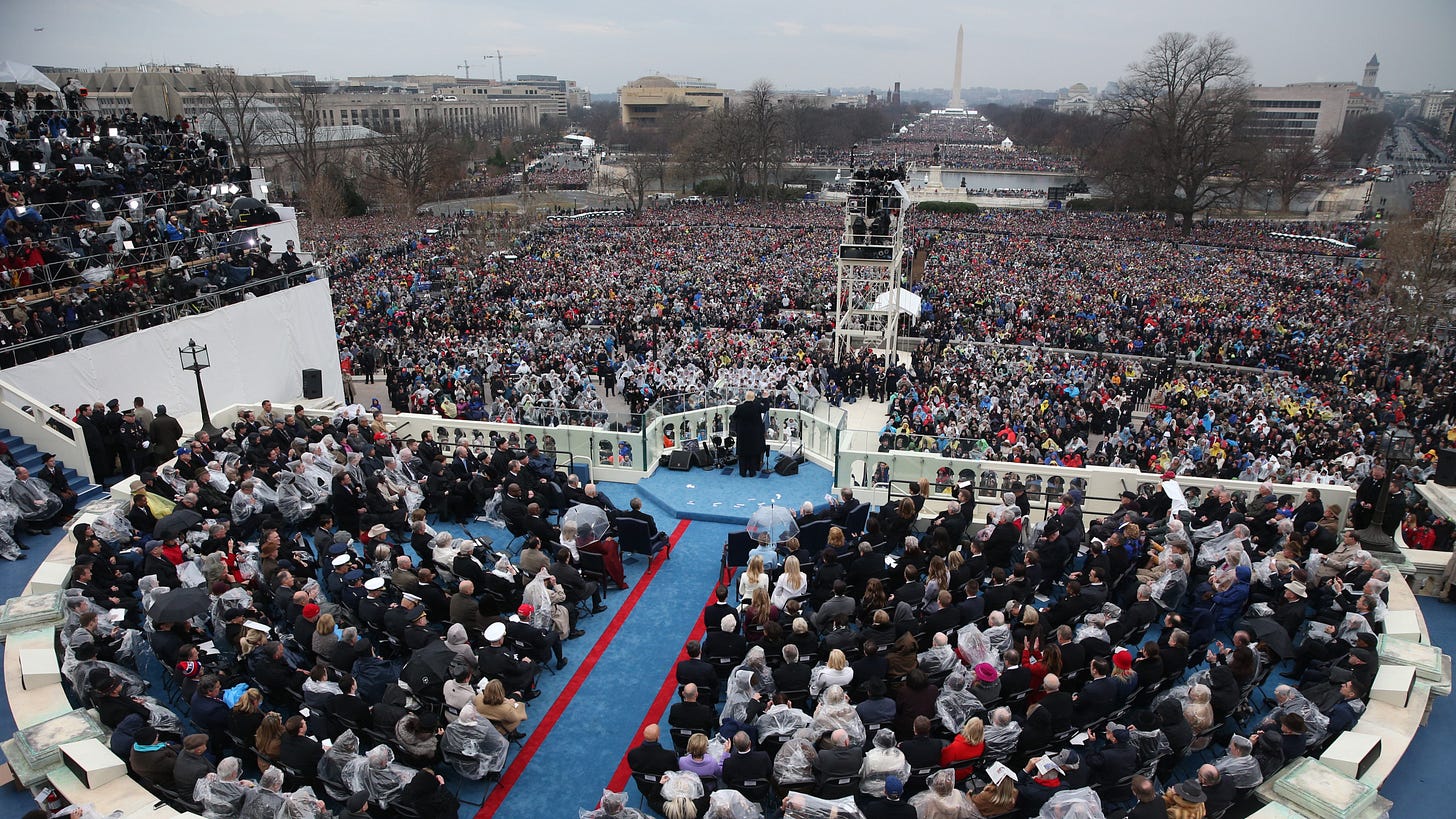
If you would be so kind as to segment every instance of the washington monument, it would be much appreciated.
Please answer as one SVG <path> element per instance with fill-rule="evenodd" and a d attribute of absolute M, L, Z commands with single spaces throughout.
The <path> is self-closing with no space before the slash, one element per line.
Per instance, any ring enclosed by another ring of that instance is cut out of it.
<path fill-rule="evenodd" d="M 965 105 L 961 94 L 963 43 L 963 25 L 958 27 L 956 42 L 956 49 L 954 73 L 951 95 L 947 107 L 954 109 L 963 109 Z"/>

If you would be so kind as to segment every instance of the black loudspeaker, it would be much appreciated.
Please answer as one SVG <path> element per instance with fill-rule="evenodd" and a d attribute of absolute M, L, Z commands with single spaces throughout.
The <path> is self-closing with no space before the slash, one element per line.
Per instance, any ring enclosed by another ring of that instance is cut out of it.
<path fill-rule="evenodd" d="M 306 399 L 319 399 L 323 397 L 322 373 L 320 369 L 312 368 L 302 370 L 303 397 Z"/>
<path fill-rule="evenodd" d="M 683 450 L 674 450 L 670 455 L 668 468 L 673 471 L 688 471 L 692 468 L 693 462 L 693 453 Z"/>
<path fill-rule="evenodd" d="M 710 468 L 712 464 L 712 457 L 710 452 L 703 447 L 693 451 L 693 464 L 702 468 Z"/>
<path fill-rule="evenodd" d="M 781 476 L 797 475 L 799 471 L 799 461 L 791 457 L 785 457 L 781 455 L 774 466 L 774 472 Z"/>
<path fill-rule="evenodd" d="M 1450 448 L 1440 448 L 1436 472 L 1434 479 L 1437 484 L 1444 486 L 1456 486 L 1456 449 Z"/>

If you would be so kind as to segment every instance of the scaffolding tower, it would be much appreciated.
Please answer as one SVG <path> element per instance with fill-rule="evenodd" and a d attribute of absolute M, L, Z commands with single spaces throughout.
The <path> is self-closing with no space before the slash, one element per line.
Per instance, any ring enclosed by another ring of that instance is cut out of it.
<path fill-rule="evenodd" d="M 838 254 L 834 344 L 835 361 L 843 362 L 865 346 L 875 349 L 889 364 L 896 359 L 901 306 L 900 299 L 904 253 L 904 218 L 911 202 L 903 184 L 904 170 L 856 170 L 846 203 L 843 233 Z"/>

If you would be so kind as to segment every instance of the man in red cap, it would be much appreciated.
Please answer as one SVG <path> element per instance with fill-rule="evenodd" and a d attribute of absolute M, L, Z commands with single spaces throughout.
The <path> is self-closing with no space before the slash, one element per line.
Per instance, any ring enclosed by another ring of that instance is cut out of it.
<path fill-rule="evenodd" d="M 299 647 L 311 661 L 315 658 L 312 649 L 313 636 L 320 613 L 320 608 L 316 603 L 310 602 L 304 605 L 299 616 L 293 623 L 292 634 Z"/>

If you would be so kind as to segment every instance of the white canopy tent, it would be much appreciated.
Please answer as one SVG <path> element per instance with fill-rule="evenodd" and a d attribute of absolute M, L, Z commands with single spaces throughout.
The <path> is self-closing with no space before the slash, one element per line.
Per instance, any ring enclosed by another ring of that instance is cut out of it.
<path fill-rule="evenodd" d="M 43 88 L 52 92 L 60 93 L 60 89 L 58 85 L 44 74 L 31 65 L 7 60 L 2 60 L 0 64 L 0 84 L 8 84 Z"/>
<path fill-rule="evenodd" d="M 922 309 L 922 300 L 920 296 L 903 288 L 898 288 L 898 304 L 900 312 L 910 315 L 912 324 L 918 322 Z M 877 311 L 889 311 L 896 291 L 887 291 L 876 298 L 873 309 Z"/>

